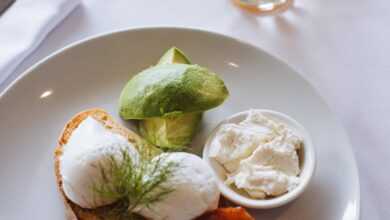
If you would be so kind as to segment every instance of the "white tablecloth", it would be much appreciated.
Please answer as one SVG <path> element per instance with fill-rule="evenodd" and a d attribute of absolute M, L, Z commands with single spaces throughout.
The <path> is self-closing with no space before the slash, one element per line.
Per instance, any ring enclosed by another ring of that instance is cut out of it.
<path fill-rule="evenodd" d="M 381 220 L 390 218 L 390 176 L 387 168 L 390 164 L 390 85 L 390 2 L 386 0 L 342 0 L 296 0 L 295 7 L 282 15 L 262 17 L 250 15 L 241 11 L 232 5 L 229 0 L 171 0 L 161 1 L 155 0 L 145 1 L 117 0 L 108 1 L 96 0 L 84 0 L 83 5 L 77 9 L 58 27 L 53 31 L 36 52 L 32 54 L 0 88 L 0 92 L 24 70 L 42 58 L 68 44 L 92 35 L 117 29 L 144 26 L 181 26 L 201 28 L 215 31 L 236 37 L 254 44 L 279 57 L 301 72 L 315 85 L 347 129 L 357 159 L 361 183 L 361 219 Z"/>

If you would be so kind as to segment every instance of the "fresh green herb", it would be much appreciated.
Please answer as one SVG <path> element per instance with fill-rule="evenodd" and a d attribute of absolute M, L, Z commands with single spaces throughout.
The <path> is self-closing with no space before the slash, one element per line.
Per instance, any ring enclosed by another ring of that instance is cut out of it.
<path fill-rule="evenodd" d="M 152 204 L 163 200 L 163 199 L 174 190 L 165 184 L 172 175 L 178 164 L 171 161 L 166 161 L 166 156 L 162 155 L 151 159 L 144 152 L 139 159 L 133 159 L 126 150 L 123 150 L 120 157 L 110 156 L 107 162 L 99 165 L 99 167 L 103 181 L 94 184 L 93 189 L 99 197 L 117 201 L 107 214 L 110 216 L 116 216 L 116 219 L 137 219 L 133 213 L 134 209 L 141 206 L 151 209 Z"/>

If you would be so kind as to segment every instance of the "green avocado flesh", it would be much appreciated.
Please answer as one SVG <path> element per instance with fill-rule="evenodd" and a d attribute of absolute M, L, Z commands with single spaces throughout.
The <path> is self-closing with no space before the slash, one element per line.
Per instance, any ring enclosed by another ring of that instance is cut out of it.
<path fill-rule="evenodd" d="M 125 87 L 120 97 L 120 114 L 123 119 L 141 119 L 153 117 L 162 117 L 175 114 L 206 111 L 219 105 L 228 97 L 228 91 L 223 82 L 216 74 L 211 72 L 205 68 L 196 65 L 180 64 L 162 64 L 146 69 L 131 79 Z"/>
<path fill-rule="evenodd" d="M 178 49 L 174 47 L 166 52 L 160 59 L 157 65 L 141 72 L 131 79 L 124 88 L 120 97 L 120 114 L 123 119 L 140 119 L 139 125 L 139 129 L 142 136 L 151 143 L 162 148 L 175 150 L 186 146 L 190 143 L 198 128 L 202 117 L 203 111 L 213 108 L 221 104 L 228 97 L 228 91 L 223 82 L 217 75 L 204 68 L 197 65 L 191 65 L 189 59 Z"/>
<path fill-rule="evenodd" d="M 202 116 L 203 112 L 198 112 L 194 113 L 190 113 L 178 114 L 175 116 L 148 118 L 140 121 L 139 126 L 139 130 L 142 136 L 151 143 L 157 146 L 161 147 L 165 149 L 176 150 L 182 148 L 190 143 L 197 130 L 201 121 Z M 160 59 L 157 65 L 178 63 L 185 64 L 189 64 L 191 63 L 181 50 L 177 48 L 173 47 L 166 52 Z"/>
<path fill-rule="evenodd" d="M 151 143 L 157 146 L 162 147 L 166 149 L 178 149 L 182 148 L 190 143 L 198 128 L 202 117 L 202 113 L 188 113 L 177 116 L 163 118 L 159 117 L 146 119 L 140 122 L 139 127 L 141 135 Z"/>
<path fill-rule="evenodd" d="M 191 62 L 190 61 L 182 51 L 175 47 L 174 47 L 165 52 L 164 54 L 160 59 L 157 65 L 166 64 L 191 64 Z"/>

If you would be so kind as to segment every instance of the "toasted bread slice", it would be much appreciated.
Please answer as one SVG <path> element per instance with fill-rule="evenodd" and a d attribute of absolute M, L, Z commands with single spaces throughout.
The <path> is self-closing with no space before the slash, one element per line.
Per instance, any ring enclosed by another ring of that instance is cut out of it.
<path fill-rule="evenodd" d="M 63 152 L 64 147 L 70 138 L 73 132 L 79 125 L 82 121 L 88 117 L 92 117 L 96 120 L 100 122 L 108 129 L 112 132 L 116 133 L 123 136 L 127 138 L 129 142 L 134 144 L 139 150 L 143 147 L 150 147 L 135 133 L 115 122 L 114 120 L 108 113 L 101 109 L 96 108 L 88 110 L 82 112 L 73 117 L 66 125 L 63 131 L 58 140 L 58 145 L 55 150 L 55 172 L 57 183 L 58 188 L 62 196 L 66 209 L 66 215 L 68 220 L 98 220 L 107 219 L 104 214 L 108 207 L 104 207 L 95 209 L 86 209 L 79 206 L 68 199 L 65 194 L 63 190 L 62 179 L 60 172 L 60 158 Z"/>

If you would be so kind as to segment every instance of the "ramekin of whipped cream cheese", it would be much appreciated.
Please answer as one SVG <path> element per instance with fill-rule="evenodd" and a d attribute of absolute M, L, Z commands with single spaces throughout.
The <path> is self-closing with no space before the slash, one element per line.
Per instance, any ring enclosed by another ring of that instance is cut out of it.
<path fill-rule="evenodd" d="M 271 110 L 254 109 L 238 113 L 220 123 L 211 134 L 204 148 L 203 157 L 214 170 L 219 180 L 218 184 L 223 195 L 229 199 L 241 205 L 254 208 L 270 208 L 282 205 L 296 198 L 306 187 L 314 171 L 315 163 L 315 156 L 309 135 L 301 125 L 289 116 Z"/>

